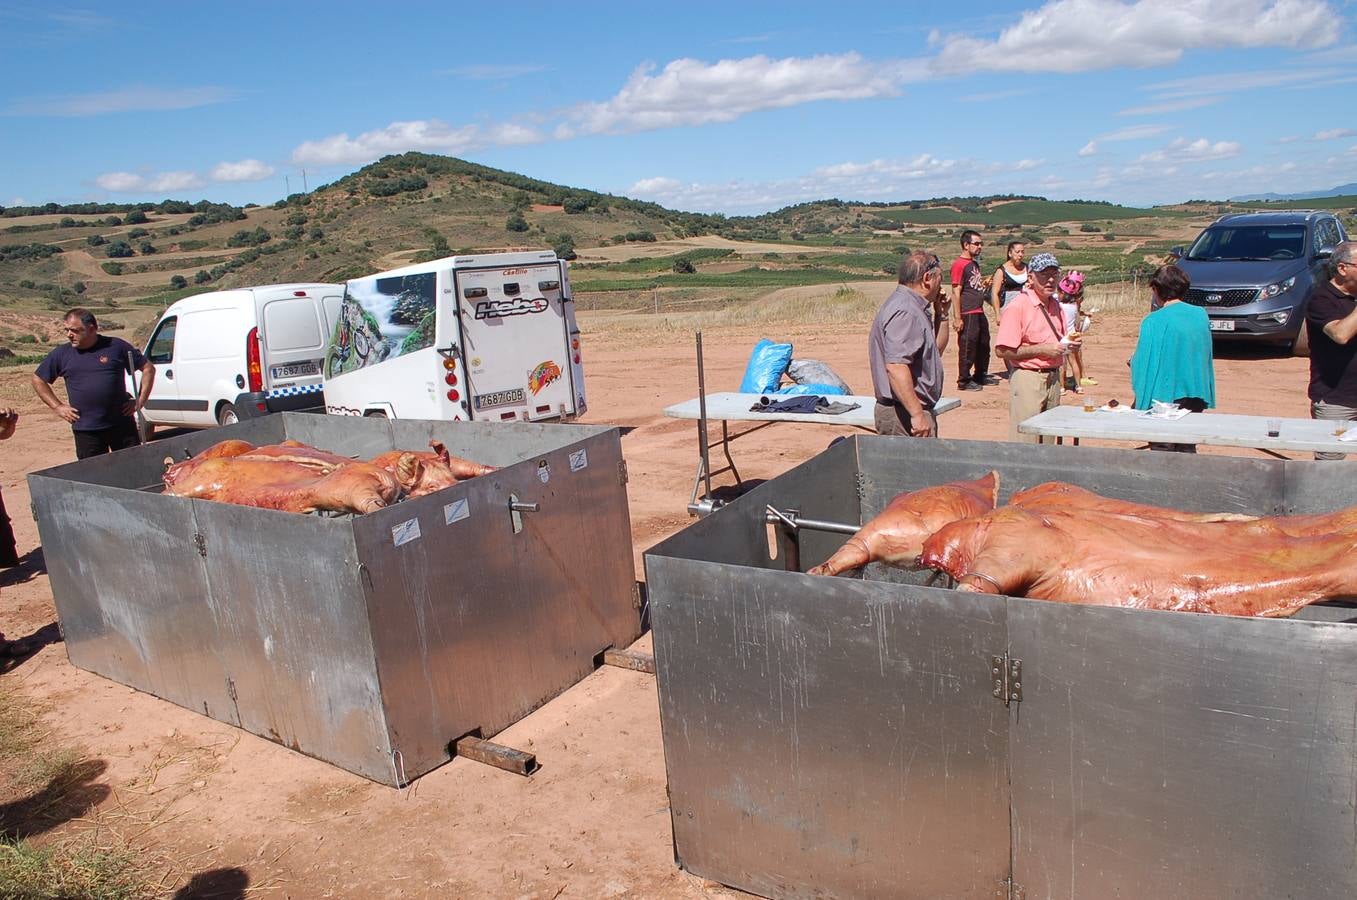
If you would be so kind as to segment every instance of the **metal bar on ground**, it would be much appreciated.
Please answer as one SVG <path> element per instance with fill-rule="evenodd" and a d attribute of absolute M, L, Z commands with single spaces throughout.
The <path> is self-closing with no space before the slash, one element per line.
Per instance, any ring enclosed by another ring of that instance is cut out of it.
<path fill-rule="evenodd" d="M 455 756 L 462 757 L 524 776 L 532 775 L 539 767 L 534 754 L 524 752 L 469 735 L 457 740 L 453 747 Z"/>
<path fill-rule="evenodd" d="M 655 660 L 653 655 L 637 651 L 626 649 L 609 648 L 603 652 L 603 664 L 654 675 L 655 671 Z"/>

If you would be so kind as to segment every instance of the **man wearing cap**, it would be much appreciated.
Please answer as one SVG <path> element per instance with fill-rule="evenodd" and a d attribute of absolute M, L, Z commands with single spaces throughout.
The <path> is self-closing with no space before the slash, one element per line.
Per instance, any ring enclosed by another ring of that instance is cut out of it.
<path fill-rule="evenodd" d="M 1022 292 L 1005 306 L 996 337 L 996 354 L 1014 367 L 1010 383 L 1010 440 L 1029 443 L 1054 443 L 1054 439 L 1018 433 L 1019 422 L 1060 404 L 1062 389 L 1060 374 L 1064 356 L 1071 349 L 1078 347 L 1077 332 L 1067 332 L 1056 294 L 1060 273 L 1058 259 L 1051 253 L 1039 253 L 1028 264 L 1029 279 Z"/>
<path fill-rule="evenodd" d="M 878 434 L 936 438 L 937 428 L 933 407 L 941 396 L 943 370 L 930 313 L 940 294 L 941 266 L 938 255 L 917 249 L 903 258 L 898 268 L 898 287 L 884 302 L 873 323 L 869 337 L 869 358 L 876 403 L 874 413 Z"/>

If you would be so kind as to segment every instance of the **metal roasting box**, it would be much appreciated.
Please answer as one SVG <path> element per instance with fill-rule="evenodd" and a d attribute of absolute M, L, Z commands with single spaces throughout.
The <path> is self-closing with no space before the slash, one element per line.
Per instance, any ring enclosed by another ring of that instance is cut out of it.
<path fill-rule="evenodd" d="M 612 427 L 528 424 L 450 423 L 283 413 L 31 473 L 30 494 L 71 663 L 388 785 L 401 785 L 450 759 L 450 744 L 469 734 L 489 738 L 591 672 L 602 649 L 626 646 L 640 634 L 640 619 L 619 431 Z M 303 515 L 160 494 L 165 458 L 183 459 L 227 437 L 265 444 L 292 438 L 333 452 L 365 458 L 396 448 L 423 450 L 436 437 L 454 453 L 503 469 L 363 516 Z"/>
<path fill-rule="evenodd" d="M 826 558 L 846 536 L 768 522 L 770 504 L 793 520 L 861 524 L 900 492 L 999 470 L 1002 496 L 1050 480 L 1064 480 L 1118 498 L 1200 511 L 1303 514 L 1357 504 L 1353 465 L 986 442 L 855 437 L 762 485 L 647 552 L 645 558 L 676 859 L 693 874 L 770 897 L 1324 898 L 1357 896 L 1357 642 L 1356 609 L 1341 603 L 1308 607 L 1293 619 L 1256 619 L 1077 605 L 980 595 L 924 586 L 924 575 L 868 566 L 862 579 L 800 575 Z"/>

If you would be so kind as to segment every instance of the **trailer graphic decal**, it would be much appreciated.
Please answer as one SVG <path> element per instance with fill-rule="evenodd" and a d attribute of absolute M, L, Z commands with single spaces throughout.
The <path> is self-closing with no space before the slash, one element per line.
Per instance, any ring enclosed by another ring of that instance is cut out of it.
<path fill-rule="evenodd" d="M 528 383 L 529 390 L 535 397 L 544 388 L 560 378 L 562 374 L 560 367 L 552 361 L 548 360 L 537 365 L 529 374 Z"/>
<path fill-rule="evenodd" d="M 482 320 L 500 318 L 545 312 L 549 307 L 549 302 L 544 298 L 533 299 L 519 298 L 500 300 L 489 300 L 478 302 L 475 307 L 475 320 Z"/>
<path fill-rule="evenodd" d="M 434 340 L 436 281 L 433 272 L 410 275 L 361 279 L 349 283 L 325 363 L 326 377 L 331 378 L 432 346 Z"/>

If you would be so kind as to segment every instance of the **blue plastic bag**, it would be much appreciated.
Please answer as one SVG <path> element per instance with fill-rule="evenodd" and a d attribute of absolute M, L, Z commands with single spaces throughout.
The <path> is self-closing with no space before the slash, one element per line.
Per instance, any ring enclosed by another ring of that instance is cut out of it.
<path fill-rule="evenodd" d="M 841 386 L 826 384 L 793 384 L 775 391 L 780 395 L 847 395 L 850 393 Z"/>
<path fill-rule="evenodd" d="M 775 343 L 763 338 L 754 347 L 739 389 L 739 393 L 762 394 L 776 391 L 791 361 L 793 350 L 792 343 Z"/>

